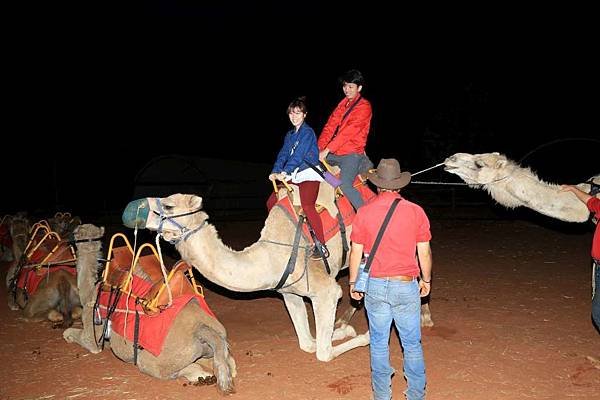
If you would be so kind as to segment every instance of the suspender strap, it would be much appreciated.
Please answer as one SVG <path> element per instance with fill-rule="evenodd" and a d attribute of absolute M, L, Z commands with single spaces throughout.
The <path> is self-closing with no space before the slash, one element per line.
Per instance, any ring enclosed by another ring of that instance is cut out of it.
<path fill-rule="evenodd" d="M 355 102 L 351 104 L 344 114 L 338 125 L 337 125 L 332 137 L 328 143 L 329 144 L 336 136 L 342 123 L 347 117 L 354 107 L 359 103 L 362 98 L 362 96 L 360 96 Z"/>
<path fill-rule="evenodd" d="M 398 204 L 401 199 L 395 198 L 387 214 L 386 215 L 382 225 L 379 231 L 373 246 L 370 253 L 366 264 L 363 270 L 367 273 L 369 273 L 370 267 L 374 257 L 376 251 L 382 238 L 384 231 L 385 231 L 393 213 Z"/>

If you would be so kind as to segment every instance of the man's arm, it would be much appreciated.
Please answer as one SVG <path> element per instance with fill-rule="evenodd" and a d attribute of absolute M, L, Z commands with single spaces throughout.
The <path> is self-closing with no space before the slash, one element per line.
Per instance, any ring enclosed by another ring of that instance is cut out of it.
<path fill-rule="evenodd" d="M 560 191 L 567 191 L 571 192 L 575 194 L 579 200 L 586 204 L 592 196 L 584 192 L 576 187 L 572 185 L 561 185 L 561 187 Z"/>
<path fill-rule="evenodd" d="M 431 251 L 430 242 L 417 242 L 417 254 L 421 270 L 421 279 L 419 283 L 420 289 L 420 293 L 421 297 L 426 297 L 429 293 L 431 288 L 432 268 L 432 253 Z"/>
<path fill-rule="evenodd" d="M 358 275 L 358 271 L 360 263 L 362 258 L 363 252 L 363 244 L 352 242 L 349 260 L 349 277 L 350 295 L 353 299 L 357 300 L 361 300 L 365 294 L 357 292 L 353 292 L 354 286 Z"/>

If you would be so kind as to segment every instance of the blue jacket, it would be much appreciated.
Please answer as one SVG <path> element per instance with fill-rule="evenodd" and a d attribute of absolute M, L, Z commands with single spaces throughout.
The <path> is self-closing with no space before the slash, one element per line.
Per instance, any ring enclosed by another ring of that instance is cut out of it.
<path fill-rule="evenodd" d="M 313 129 L 304 121 L 296 133 L 294 128 L 287 132 L 285 136 L 283 145 L 279 152 L 271 173 L 285 172 L 289 175 L 297 168 L 301 171 L 311 167 L 304 161 L 305 159 L 313 165 L 318 165 L 318 151 L 316 135 Z"/>

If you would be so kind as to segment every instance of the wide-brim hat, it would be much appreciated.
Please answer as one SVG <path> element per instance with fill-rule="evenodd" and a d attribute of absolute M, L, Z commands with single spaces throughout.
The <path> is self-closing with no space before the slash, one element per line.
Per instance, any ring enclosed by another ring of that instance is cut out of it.
<path fill-rule="evenodd" d="M 410 172 L 402 172 L 399 163 L 396 159 L 381 159 L 376 169 L 368 172 L 367 177 L 373 184 L 380 188 L 392 190 L 400 189 L 407 185 L 411 181 L 411 176 Z"/>

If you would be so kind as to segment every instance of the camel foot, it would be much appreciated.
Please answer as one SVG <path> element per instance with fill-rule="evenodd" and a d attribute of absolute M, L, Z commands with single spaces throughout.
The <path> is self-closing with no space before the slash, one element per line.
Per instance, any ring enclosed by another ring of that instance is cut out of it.
<path fill-rule="evenodd" d="M 341 326 L 335 329 L 332 336 L 332 341 L 336 341 L 341 340 L 347 338 L 352 338 L 357 336 L 357 334 L 354 328 L 350 325 L 341 325 Z"/>
<path fill-rule="evenodd" d="M 9 309 L 15 311 L 19 310 L 20 308 L 17 303 L 13 300 L 11 295 L 9 293 L 8 305 Z"/>
<path fill-rule="evenodd" d="M 216 383 L 216 379 L 212 373 L 213 372 L 208 372 L 204 370 L 201 366 L 195 363 L 189 365 L 184 368 L 178 373 L 178 377 L 183 377 L 187 379 L 190 383 L 195 384 L 199 382 L 206 382 L 208 378 L 214 378 L 214 383 Z"/>
<path fill-rule="evenodd" d="M 49 311 L 47 318 L 50 321 L 54 323 L 58 323 L 63 321 L 63 315 L 54 309 L 53 309 Z"/>
<path fill-rule="evenodd" d="M 430 316 L 426 316 L 428 317 L 423 317 L 421 320 L 421 327 L 433 327 L 434 325 L 434 324 Z"/>
<path fill-rule="evenodd" d="M 82 339 L 83 329 L 71 328 L 67 328 L 63 333 L 63 337 L 66 342 L 71 343 L 76 343 L 78 344 L 93 354 L 98 354 L 103 350 L 94 344 L 86 344 Z"/>
<path fill-rule="evenodd" d="M 299 345 L 300 349 L 308 353 L 315 353 L 317 349 L 316 342 L 315 340 L 311 340 L 313 341 L 299 343 Z"/>

